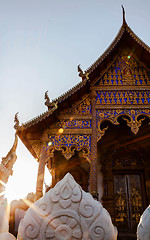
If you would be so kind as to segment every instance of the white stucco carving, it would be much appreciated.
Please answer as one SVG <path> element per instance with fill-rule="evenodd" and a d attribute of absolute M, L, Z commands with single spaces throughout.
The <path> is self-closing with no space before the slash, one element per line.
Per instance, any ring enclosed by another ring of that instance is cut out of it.
<path fill-rule="evenodd" d="M 140 220 L 137 230 L 137 239 L 140 240 L 149 240 L 150 238 L 150 204 L 143 213 L 140 219 Z"/>
<path fill-rule="evenodd" d="M 12 234 L 8 233 L 8 220 L 3 206 L 0 204 L 0 240 L 14 240 L 16 239 Z"/>
<path fill-rule="evenodd" d="M 109 213 L 103 207 L 100 202 L 94 200 L 92 196 L 88 193 L 84 192 L 81 188 L 75 181 L 72 176 L 68 173 L 61 181 L 57 183 L 55 187 L 48 192 L 31 207 L 29 209 L 26 213 L 24 218 L 21 222 L 19 226 L 18 236 L 17 240 L 30 240 L 28 239 L 45 240 L 47 239 L 54 240 L 117 240 L 117 229 L 113 225 Z"/>
<path fill-rule="evenodd" d="M 1 233 L 0 236 L 0 240 L 16 240 L 16 238 L 11 234 L 7 232 L 8 233 Z"/>
<path fill-rule="evenodd" d="M 3 233 L 8 232 L 8 221 L 5 211 L 4 207 L 0 204 L 0 233 Z"/>

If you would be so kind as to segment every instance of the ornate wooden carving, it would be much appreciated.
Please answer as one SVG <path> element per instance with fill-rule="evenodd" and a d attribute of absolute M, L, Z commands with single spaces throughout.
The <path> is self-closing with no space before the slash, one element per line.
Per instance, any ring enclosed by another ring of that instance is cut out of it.
<path fill-rule="evenodd" d="M 150 103 L 150 92 L 145 90 L 141 91 L 142 90 L 137 91 L 137 90 L 116 90 L 108 90 L 110 91 L 104 90 L 100 90 L 102 91 L 97 91 L 97 95 L 96 104 L 98 105 L 97 108 L 100 105 L 108 105 L 106 106 L 112 105 L 116 105 L 114 104 L 121 105 L 130 105 L 135 106 L 140 104 L 141 105 L 149 105 Z"/>
<path fill-rule="evenodd" d="M 59 120 L 61 121 L 57 123 L 56 126 L 57 127 L 65 129 L 86 129 L 91 128 L 91 120 L 87 119 L 81 120 L 83 119 L 74 119 L 72 116 L 70 119 L 64 120 Z"/>
<path fill-rule="evenodd" d="M 91 136 L 89 135 L 50 135 L 48 137 L 48 141 L 47 146 L 48 154 L 50 157 L 54 156 L 54 150 L 61 151 L 62 151 L 62 153 L 67 160 L 71 158 L 75 153 L 75 150 L 78 151 L 82 150 L 83 154 L 84 157 L 89 161 L 90 161 L 90 157 L 91 141 Z"/>
<path fill-rule="evenodd" d="M 144 160 L 142 152 L 136 147 L 133 148 L 128 146 L 123 146 L 125 147 L 121 147 L 117 149 L 116 148 L 112 156 L 112 165 L 113 169 L 143 169 L 144 167 Z"/>
<path fill-rule="evenodd" d="M 133 109 L 129 110 L 125 109 L 114 109 L 110 110 L 97 110 L 97 114 L 98 132 L 98 140 L 100 139 L 101 135 L 101 130 L 103 136 L 106 129 L 103 130 L 103 132 L 100 128 L 101 123 L 106 120 L 109 121 L 114 124 L 117 125 L 119 124 L 118 119 L 118 117 L 122 116 L 126 116 L 130 119 L 128 119 L 125 117 L 123 119 L 127 121 L 127 125 L 132 128 L 131 129 L 131 130 L 135 135 L 139 131 L 139 127 L 140 127 L 144 118 L 140 119 L 142 118 L 139 119 L 140 116 L 146 116 L 150 118 L 150 109 Z"/>
<path fill-rule="evenodd" d="M 90 175 L 90 191 L 92 195 L 96 198 L 98 197 L 97 194 L 97 133 L 96 116 L 96 110 L 95 106 L 96 98 L 96 93 L 93 89 L 91 92 L 91 104 L 92 122 L 92 126 L 91 143 L 91 156 Z"/>
<path fill-rule="evenodd" d="M 38 159 L 39 159 L 41 150 L 42 141 L 38 140 L 30 140 L 30 142 L 32 146 L 32 147 L 36 154 Z"/>
<path fill-rule="evenodd" d="M 91 106 L 90 99 L 87 95 L 81 102 L 81 100 L 77 103 L 71 108 L 62 112 L 64 114 L 80 115 L 87 114 L 91 114 Z"/>
<path fill-rule="evenodd" d="M 109 68 L 105 74 L 97 81 L 95 85 L 98 86 L 150 86 L 150 71 L 148 70 L 137 60 L 136 59 L 134 55 L 130 55 L 129 51 L 126 52 L 128 53 L 124 52 L 119 56 L 117 58 L 114 62 Z"/>

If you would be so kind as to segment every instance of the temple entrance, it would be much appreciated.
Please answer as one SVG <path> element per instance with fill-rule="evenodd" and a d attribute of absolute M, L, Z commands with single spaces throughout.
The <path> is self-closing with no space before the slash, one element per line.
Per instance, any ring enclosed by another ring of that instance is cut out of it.
<path fill-rule="evenodd" d="M 150 137 L 148 133 L 150 132 L 150 128 L 146 119 L 144 123 L 141 127 L 137 135 L 133 134 L 130 129 L 122 118 L 119 119 L 120 124 L 116 126 L 112 124 L 107 122 L 103 127 L 109 126 L 105 134 L 102 138 L 98 143 L 98 160 L 101 166 L 101 171 L 103 178 L 103 195 L 102 200 L 103 206 L 107 209 L 111 216 L 114 224 L 117 226 L 119 234 L 119 239 L 126 239 L 124 236 L 127 236 L 127 239 L 132 239 L 136 238 L 136 233 L 137 225 L 139 221 L 141 215 L 149 203 L 150 195 L 150 169 L 149 164 L 150 148 L 149 141 Z"/>
<path fill-rule="evenodd" d="M 115 223 L 117 227 L 120 231 L 132 231 L 130 232 L 136 231 L 137 225 L 139 223 L 140 217 L 143 211 L 143 200 L 142 195 L 143 197 L 142 191 L 141 178 L 140 174 L 115 174 L 114 177 L 114 187 L 115 207 Z"/>

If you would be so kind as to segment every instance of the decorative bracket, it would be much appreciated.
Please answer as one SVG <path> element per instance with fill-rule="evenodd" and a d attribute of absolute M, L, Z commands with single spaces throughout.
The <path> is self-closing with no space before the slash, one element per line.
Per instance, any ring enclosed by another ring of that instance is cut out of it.
<path fill-rule="evenodd" d="M 134 109 L 129 110 L 125 109 L 126 110 L 117 109 L 112 110 L 97 110 L 97 123 L 98 135 L 97 140 L 99 141 L 105 133 L 105 131 L 109 128 L 107 127 L 103 129 L 102 130 L 100 126 L 103 121 L 110 121 L 112 124 L 117 125 L 119 124 L 118 119 L 121 115 L 123 118 L 127 123 L 127 124 L 131 129 L 131 131 L 135 134 L 137 134 L 141 125 L 145 118 L 145 117 L 141 119 L 138 120 L 138 117 L 143 115 L 150 118 L 150 110 L 148 109 L 140 109 L 132 110 Z M 128 117 L 129 119 L 126 118 Z"/>
<path fill-rule="evenodd" d="M 83 153 L 83 157 L 85 157 L 89 162 L 90 156 L 90 152 L 91 136 L 89 135 L 51 135 L 53 136 L 49 136 L 49 141 L 47 145 L 47 150 L 49 157 L 53 157 L 54 155 L 54 150 L 61 151 L 62 151 L 63 156 L 68 160 L 75 154 L 75 150 L 77 151 L 81 151 L 81 149 Z"/>
<path fill-rule="evenodd" d="M 134 119 L 130 117 L 130 122 L 127 118 L 123 117 L 123 118 L 127 123 L 127 124 L 131 129 L 132 132 L 136 135 L 139 130 L 140 126 L 142 125 L 142 121 L 145 120 L 145 117 L 139 120 L 137 120 L 138 115 L 137 117 L 136 115 L 135 120 L 132 120 Z"/>

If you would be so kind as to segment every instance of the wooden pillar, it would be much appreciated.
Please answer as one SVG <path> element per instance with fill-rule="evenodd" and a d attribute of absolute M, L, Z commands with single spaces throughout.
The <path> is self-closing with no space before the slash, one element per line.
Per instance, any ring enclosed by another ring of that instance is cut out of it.
<path fill-rule="evenodd" d="M 52 160 L 52 172 L 51 170 L 52 178 L 52 188 L 55 186 L 56 182 L 56 174 L 55 163 L 55 159 L 53 155 Z"/>
<path fill-rule="evenodd" d="M 42 146 L 40 155 L 39 160 L 38 173 L 37 177 L 36 192 L 35 200 L 37 200 L 43 196 L 43 188 L 44 178 L 45 168 L 45 164 L 47 159 L 46 148 L 43 146 Z"/>
<path fill-rule="evenodd" d="M 91 108 L 92 120 L 91 125 L 92 129 L 91 138 L 91 152 L 90 161 L 91 159 L 90 168 L 90 192 L 95 199 L 98 199 L 97 186 L 97 132 L 96 115 L 96 109 L 95 107 L 96 103 L 96 99 L 97 95 L 94 89 L 93 91 L 92 89 L 91 94 Z"/>

